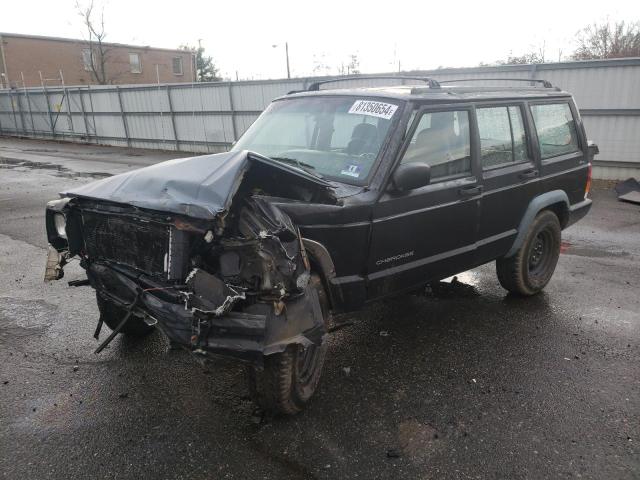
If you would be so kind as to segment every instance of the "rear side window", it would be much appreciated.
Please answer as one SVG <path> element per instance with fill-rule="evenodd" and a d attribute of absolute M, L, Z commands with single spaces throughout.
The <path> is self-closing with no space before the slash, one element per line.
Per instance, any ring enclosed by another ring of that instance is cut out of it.
<path fill-rule="evenodd" d="M 484 169 L 528 160 L 525 131 L 520 107 L 514 106 L 503 106 L 499 107 L 480 108 L 476 109 L 481 148 L 481 161 Z"/>
<path fill-rule="evenodd" d="M 422 115 L 401 163 L 422 162 L 431 166 L 431 178 L 434 180 L 471 173 L 469 123 L 469 115 L 467 110 L 454 111 L 432 112 Z"/>
<path fill-rule="evenodd" d="M 541 158 L 545 159 L 561 155 L 579 151 L 579 148 L 575 124 L 570 107 L 567 103 L 560 103 L 556 104 L 548 104 L 532 105 L 531 110 L 535 124 L 541 152 Z"/>

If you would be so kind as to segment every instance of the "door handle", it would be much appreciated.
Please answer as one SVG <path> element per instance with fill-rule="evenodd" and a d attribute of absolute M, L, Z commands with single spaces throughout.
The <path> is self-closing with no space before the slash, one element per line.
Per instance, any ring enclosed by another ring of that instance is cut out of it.
<path fill-rule="evenodd" d="M 483 187 L 479 185 L 478 186 L 468 187 L 459 189 L 459 194 L 462 196 L 473 196 L 482 193 L 483 189 Z"/>
<path fill-rule="evenodd" d="M 519 174 L 519 178 L 524 180 L 534 178 L 538 176 L 538 171 L 534 169 L 532 169 L 523 172 Z"/>

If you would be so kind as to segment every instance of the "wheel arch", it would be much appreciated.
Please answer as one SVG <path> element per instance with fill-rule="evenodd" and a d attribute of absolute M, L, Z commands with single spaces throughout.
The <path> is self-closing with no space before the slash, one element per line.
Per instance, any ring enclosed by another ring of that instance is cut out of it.
<path fill-rule="evenodd" d="M 336 276 L 335 266 L 332 258 L 325 246 L 317 241 L 306 238 L 301 238 L 311 265 L 311 269 L 319 275 L 321 279 L 326 292 L 327 292 L 331 310 L 335 309 L 340 303 L 341 292 L 338 286 L 332 281 Z"/>
<path fill-rule="evenodd" d="M 557 216 L 560 222 L 561 228 L 565 228 L 569 219 L 569 199 L 567 193 L 562 190 L 553 190 L 537 196 L 531 200 L 522 218 L 518 227 L 518 232 L 513 244 L 505 257 L 510 257 L 514 255 L 522 245 L 530 226 L 537 215 L 543 210 L 550 210 Z"/>

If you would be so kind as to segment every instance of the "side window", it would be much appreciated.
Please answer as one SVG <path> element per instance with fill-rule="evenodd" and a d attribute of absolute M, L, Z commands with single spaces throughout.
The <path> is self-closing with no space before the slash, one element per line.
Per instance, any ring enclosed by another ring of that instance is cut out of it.
<path fill-rule="evenodd" d="M 467 110 L 454 111 L 432 112 L 423 114 L 403 158 L 400 163 L 417 162 L 423 162 L 431 165 L 431 179 L 435 180 L 451 176 L 471 173 L 469 123 L 469 115 Z"/>
<path fill-rule="evenodd" d="M 513 143 L 514 143 L 514 161 L 517 162 L 530 160 L 527 145 L 526 130 L 525 132 L 523 117 L 521 108 L 516 106 L 509 106 L 509 116 L 511 123 Z"/>
<path fill-rule="evenodd" d="M 531 110 L 534 120 L 540 147 L 541 154 L 541 158 L 545 159 L 565 154 L 579 151 L 578 141 L 575 124 L 569 105 L 565 103 L 551 104 L 532 105 Z"/>
<path fill-rule="evenodd" d="M 476 111 L 481 147 L 481 160 L 483 169 L 524 161 L 528 159 L 525 130 L 521 110 L 518 106 L 479 108 Z"/>

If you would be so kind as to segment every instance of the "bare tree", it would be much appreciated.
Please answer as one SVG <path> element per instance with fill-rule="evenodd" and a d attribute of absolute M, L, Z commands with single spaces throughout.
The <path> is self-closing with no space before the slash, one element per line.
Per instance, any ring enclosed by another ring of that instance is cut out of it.
<path fill-rule="evenodd" d="M 351 54 L 349 57 L 349 62 L 347 66 L 347 74 L 360 74 L 360 67 L 359 69 L 360 64 L 359 59 L 357 54 Z"/>
<path fill-rule="evenodd" d="M 326 54 L 323 52 L 319 54 L 313 54 L 313 65 L 312 69 L 313 75 L 329 75 L 331 69 L 326 62 Z"/>
<path fill-rule="evenodd" d="M 529 52 L 521 55 L 514 55 L 511 51 L 506 60 L 497 61 L 496 64 L 501 65 L 531 64 L 536 64 L 545 63 L 546 47 L 546 42 L 543 41 L 542 45 L 537 46 L 531 45 Z"/>
<path fill-rule="evenodd" d="M 498 61 L 497 64 L 502 65 L 507 65 L 530 64 L 535 64 L 544 63 L 544 58 L 540 56 L 537 52 L 532 52 L 517 56 L 515 56 L 510 54 L 505 61 Z"/>
<path fill-rule="evenodd" d="M 89 62 L 92 76 L 97 83 L 103 85 L 108 84 L 109 80 L 106 67 L 110 50 L 104 42 L 106 35 L 104 19 L 104 7 L 101 11 L 98 19 L 95 18 L 94 11 L 94 1 L 92 0 L 88 6 L 81 5 L 79 1 L 76 1 L 75 7 L 87 30 L 90 56 L 84 60 Z"/>
<path fill-rule="evenodd" d="M 578 47 L 573 53 L 572 58 L 577 60 L 598 59 L 629 57 L 635 57 L 640 56 L 640 22 L 633 22 L 628 24 L 623 21 L 612 24 L 608 20 L 605 24 L 591 24 L 577 33 Z"/>

